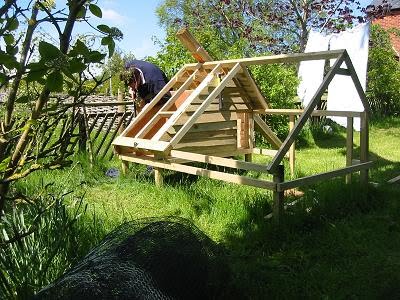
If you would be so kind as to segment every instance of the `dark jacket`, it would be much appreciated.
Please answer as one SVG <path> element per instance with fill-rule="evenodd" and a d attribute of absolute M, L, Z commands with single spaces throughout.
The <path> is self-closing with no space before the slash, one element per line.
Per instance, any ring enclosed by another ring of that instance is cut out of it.
<path fill-rule="evenodd" d="M 140 70 L 143 74 L 145 81 L 146 82 L 138 87 L 138 95 L 148 103 L 161 91 L 163 87 L 167 84 L 168 80 L 166 76 L 163 71 L 153 64 L 145 61 L 139 60 L 134 59 L 126 63 L 125 67 L 128 68 L 134 67 Z"/>

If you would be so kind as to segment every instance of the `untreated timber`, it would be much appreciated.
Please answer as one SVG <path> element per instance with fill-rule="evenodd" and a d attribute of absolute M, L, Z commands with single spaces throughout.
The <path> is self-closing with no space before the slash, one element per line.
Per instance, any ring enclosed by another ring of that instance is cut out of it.
<path fill-rule="evenodd" d="M 127 155 L 119 155 L 122 160 L 148 165 L 159 168 L 167 169 L 184 173 L 195 175 L 202 176 L 227 182 L 257 187 L 272 190 L 276 190 L 276 184 L 272 182 L 238 175 L 234 174 L 230 174 L 222 172 L 217 171 L 209 170 L 202 168 L 190 166 L 174 163 L 169 162 L 165 160 L 163 161 L 153 158 L 140 156 L 136 156 L 132 154 Z"/>

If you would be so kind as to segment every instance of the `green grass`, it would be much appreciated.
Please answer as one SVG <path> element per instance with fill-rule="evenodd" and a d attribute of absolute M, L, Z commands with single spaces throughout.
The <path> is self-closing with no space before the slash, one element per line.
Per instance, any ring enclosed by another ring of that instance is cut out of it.
<path fill-rule="evenodd" d="M 289 208 L 282 228 L 278 230 L 271 221 L 264 218 L 271 210 L 272 194 L 268 191 L 201 178 L 168 172 L 162 189 L 155 187 L 152 178 L 144 176 L 145 166 L 131 166 L 129 176 L 113 179 L 103 175 L 108 168 L 120 165 L 115 161 L 102 161 L 91 171 L 85 156 L 77 157 L 71 169 L 37 173 L 15 186 L 19 190 L 34 194 L 37 184 L 54 182 L 52 189 L 73 190 L 75 196 L 83 196 L 88 204 L 89 216 L 95 215 L 106 233 L 122 222 L 139 218 L 175 215 L 189 219 L 215 241 L 224 246 L 229 254 L 229 261 L 234 273 L 234 281 L 251 299 L 279 298 L 372 299 L 377 298 L 394 299 L 400 297 L 400 289 L 398 283 L 400 279 L 400 224 L 399 185 L 388 186 L 384 183 L 392 177 L 400 175 L 400 119 L 388 119 L 383 121 L 371 124 L 370 133 L 371 158 L 375 161 L 375 168 L 370 171 L 371 181 L 382 184 L 377 188 L 369 187 L 368 197 L 364 196 L 366 189 L 359 186 L 356 175 L 354 184 L 346 186 L 340 178 L 304 188 L 305 195 L 297 204 Z M 336 130 L 333 135 L 315 133 L 319 138 L 314 140 L 309 136 L 308 146 L 299 147 L 296 158 L 296 174 L 304 176 L 345 166 L 345 130 Z M 255 157 L 256 162 L 267 162 L 264 157 Z M 355 139 L 357 149 L 359 137 L 356 132 Z"/>

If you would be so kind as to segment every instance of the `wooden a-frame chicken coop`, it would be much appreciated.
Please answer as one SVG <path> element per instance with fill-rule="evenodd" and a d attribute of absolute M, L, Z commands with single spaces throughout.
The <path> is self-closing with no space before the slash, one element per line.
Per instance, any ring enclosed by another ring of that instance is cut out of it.
<path fill-rule="evenodd" d="M 274 214 L 280 215 L 283 208 L 284 191 L 317 181 L 345 175 L 349 178 L 353 172 L 361 172 L 361 178 L 366 182 L 371 162 L 368 161 L 368 130 L 367 115 L 368 105 L 364 93 L 347 52 L 342 50 L 248 58 L 217 61 L 213 61 L 209 55 L 185 29 L 177 33 L 179 38 L 199 63 L 187 64 L 181 69 L 113 142 L 115 150 L 122 161 L 154 166 L 156 184 L 162 184 L 162 169 L 166 169 L 272 190 L 274 194 Z M 288 181 L 284 181 L 284 171 L 282 160 L 289 155 L 291 170 L 294 165 L 294 142 L 297 135 L 311 116 L 345 116 L 348 121 L 346 146 L 347 150 L 345 166 L 340 169 Z M 278 109 L 271 109 L 256 84 L 247 68 L 247 66 L 277 63 L 298 63 L 302 60 L 336 59 L 310 103 L 304 110 Z M 314 110 L 332 79 L 337 75 L 351 76 L 365 108 L 363 112 L 333 111 Z M 290 132 L 286 139 L 282 142 L 261 118 L 261 114 L 275 114 L 288 115 L 290 120 Z M 211 165 L 265 173 L 273 175 L 272 181 L 218 171 L 208 168 Z M 361 118 L 360 149 L 360 160 L 353 159 L 353 120 L 356 116 Z M 275 149 L 268 150 L 255 148 L 254 139 L 255 128 L 259 131 Z M 274 158 L 266 165 L 257 164 L 250 161 L 253 153 L 270 155 Z M 172 97 L 165 103 L 160 105 L 160 99 L 171 90 Z M 245 161 L 233 159 L 236 155 L 245 155 Z M 191 162 L 204 163 L 204 167 L 190 165 Z M 341 68 L 344 62 L 347 68 Z"/>

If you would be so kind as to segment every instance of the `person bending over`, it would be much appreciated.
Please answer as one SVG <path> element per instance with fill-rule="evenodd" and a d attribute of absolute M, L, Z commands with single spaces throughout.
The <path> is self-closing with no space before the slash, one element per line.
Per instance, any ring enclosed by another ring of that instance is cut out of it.
<path fill-rule="evenodd" d="M 145 61 L 134 59 L 126 63 L 124 72 L 122 72 L 120 79 L 129 87 L 129 91 L 135 103 L 135 109 L 139 113 L 145 105 L 149 103 L 163 88 L 167 84 L 168 80 L 164 72 L 160 68 L 153 64 Z M 162 105 L 170 98 L 170 94 L 168 91 L 158 103 L 158 104 Z"/>

